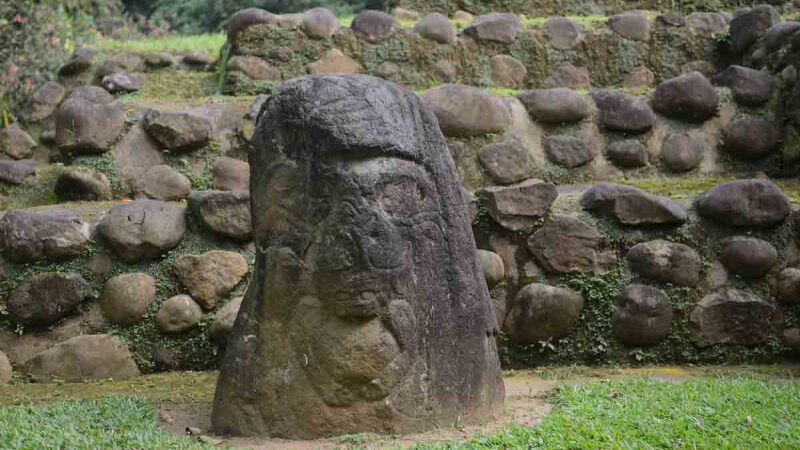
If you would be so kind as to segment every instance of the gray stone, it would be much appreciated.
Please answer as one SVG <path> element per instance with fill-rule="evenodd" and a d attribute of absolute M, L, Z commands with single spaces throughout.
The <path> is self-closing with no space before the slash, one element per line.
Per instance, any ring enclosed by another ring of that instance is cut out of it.
<path fill-rule="evenodd" d="M 235 252 L 219 250 L 213 250 L 200 255 L 183 255 L 173 263 L 172 269 L 181 284 L 188 292 L 194 300 L 207 310 L 213 309 L 217 301 L 225 297 L 243 278 L 249 270 L 247 263 L 243 256 Z"/>
<path fill-rule="evenodd" d="M 653 94 L 652 103 L 654 110 L 665 116 L 697 123 L 703 122 L 716 115 L 719 98 L 714 88 L 707 78 L 698 72 L 693 72 L 677 76 L 661 83 Z"/>
<path fill-rule="evenodd" d="M 0 350 L 0 386 L 7 384 L 11 381 L 13 372 L 12 367 L 6 355 Z"/>
<path fill-rule="evenodd" d="M 716 344 L 738 344 L 751 345 L 765 342 L 770 335 L 771 325 L 775 309 L 771 304 L 748 292 L 732 288 L 728 288 L 705 296 L 698 304 L 690 314 L 690 326 L 692 330 L 694 343 L 701 348 Z"/>
<path fill-rule="evenodd" d="M 440 80 L 445 83 L 451 83 L 455 80 L 457 73 L 457 69 L 449 60 L 441 59 L 437 60 L 432 69 L 432 73 Z"/>
<path fill-rule="evenodd" d="M 270 99 L 255 134 L 249 160 L 253 166 L 253 212 L 257 249 L 254 275 L 227 344 L 211 418 L 215 433 L 303 438 L 358 432 L 406 433 L 427 429 L 459 419 L 466 423 L 482 420 L 502 411 L 503 387 L 495 340 L 498 333 L 471 232 L 465 199 L 445 142 L 433 115 L 413 93 L 385 81 L 367 76 L 342 75 L 321 77 L 303 77 L 284 83 Z M 291 376 L 261 367 L 293 367 Z M 265 389 L 275 395 L 260 395 Z"/>
<path fill-rule="evenodd" d="M 582 39 L 582 31 L 579 25 L 565 17 L 556 16 L 550 18 L 543 24 L 542 29 L 550 45 L 557 50 L 570 50 L 579 44 Z"/>
<path fill-rule="evenodd" d="M 536 222 L 547 214 L 552 204 L 558 196 L 556 188 L 553 184 L 538 180 L 533 179 L 508 186 L 494 186 L 481 189 L 476 193 L 486 208 L 488 215 L 503 227 L 513 231 L 522 231 L 532 229 Z"/>
<path fill-rule="evenodd" d="M 736 157 L 751 160 L 763 158 L 772 154 L 780 147 L 782 136 L 782 130 L 772 122 L 757 117 L 745 116 L 735 120 L 728 125 L 724 132 L 724 149 Z"/>
<path fill-rule="evenodd" d="M 496 184 L 513 184 L 531 178 L 533 171 L 533 163 L 529 152 L 517 139 L 509 139 L 498 143 L 491 144 L 481 149 L 478 154 L 481 165 Z"/>
<path fill-rule="evenodd" d="M 496 253 L 486 250 L 478 249 L 478 255 L 488 287 L 491 289 L 497 285 L 505 279 L 505 267 L 502 258 Z"/>
<path fill-rule="evenodd" d="M 764 104 L 769 100 L 773 83 L 773 77 L 768 73 L 753 69 L 737 65 L 732 65 L 713 77 L 711 81 L 716 85 L 730 87 L 733 92 L 736 102 L 746 106 L 758 106 Z"/>
<path fill-rule="evenodd" d="M 189 211 L 196 220 L 206 228 L 216 234 L 238 240 L 248 241 L 252 239 L 252 232 L 249 191 L 194 191 L 189 195 L 188 206 Z"/>
<path fill-rule="evenodd" d="M 159 330 L 165 333 L 177 333 L 185 331 L 197 325 L 202 318 L 203 312 L 201 308 L 192 298 L 187 295 L 178 295 L 167 299 L 157 313 L 155 319 L 158 326 Z"/>
<path fill-rule="evenodd" d="M 60 201 L 95 201 L 110 200 L 112 197 L 112 187 L 110 182 L 105 174 L 91 169 L 87 167 L 75 166 L 71 167 L 67 167 L 59 174 L 55 185 L 54 190 Z"/>
<path fill-rule="evenodd" d="M 584 305 L 584 299 L 579 293 L 569 289 L 534 283 L 522 288 L 518 293 L 505 319 L 504 329 L 512 341 L 519 344 L 535 344 L 543 341 L 560 339 L 568 335 L 577 322 Z"/>
<path fill-rule="evenodd" d="M 123 71 L 122 72 L 118 72 L 102 77 L 101 86 L 109 92 L 113 94 L 122 93 L 128 93 L 135 92 L 141 89 L 142 85 L 138 75 Z"/>
<path fill-rule="evenodd" d="M 730 23 L 729 32 L 730 33 L 729 44 L 730 51 L 735 55 L 742 55 L 766 33 L 768 29 L 780 21 L 780 16 L 776 9 L 768 5 L 759 5 L 743 13 L 736 15 Z"/>
<path fill-rule="evenodd" d="M 215 313 L 214 318 L 209 325 L 208 330 L 210 339 L 219 346 L 224 346 L 231 331 L 232 330 L 244 297 L 236 297 L 222 307 Z"/>
<path fill-rule="evenodd" d="M 17 185 L 21 184 L 25 179 L 36 175 L 37 170 L 36 169 L 38 162 L 35 160 L 26 159 L 17 161 L 13 160 L 0 160 L 0 182 Z"/>
<path fill-rule="evenodd" d="M 129 131 L 113 148 L 112 154 L 117 167 L 117 175 L 126 183 L 130 185 L 134 185 L 147 169 L 153 166 L 158 165 L 163 163 L 163 155 L 159 143 L 146 132 L 140 124 L 135 124 Z"/>
<path fill-rule="evenodd" d="M 628 286 L 621 292 L 612 321 L 615 338 L 627 346 L 651 346 L 657 344 L 665 339 L 670 331 L 673 315 L 672 305 L 668 296 L 661 290 L 643 284 L 633 284 Z"/>
<path fill-rule="evenodd" d="M 213 123 L 209 117 L 191 112 L 162 111 L 154 109 L 149 109 L 144 116 L 143 125 L 145 130 L 166 149 L 181 152 L 199 149 L 209 143 L 213 130 Z"/>
<path fill-rule="evenodd" d="M 779 49 L 782 45 L 786 43 L 789 37 L 799 31 L 800 31 L 800 22 L 796 21 L 788 21 L 784 22 L 778 23 L 769 28 L 766 32 L 764 38 L 764 43 L 766 50 L 771 52 Z"/>
<path fill-rule="evenodd" d="M 723 245 L 720 255 L 721 260 L 727 269 L 736 274 L 748 278 L 760 278 L 767 274 L 775 265 L 778 259 L 777 251 L 770 243 L 760 239 L 750 237 L 738 236 L 726 240 Z"/>
<path fill-rule="evenodd" d="M 777 279 L 775 291 L 776 291 L 775 297 L 782 303 L 791 305 L 796 304 L 800 304 L 800 269 L 794 268 L 786 268 L 780 272 Z"/>
<path fill-rule="evenodd" d="M 632 72 L 626 75 L 622 83 L 624 87 L 629 88 L 648 87 L 654 85 L 656 80 L 655 75 L 651 70 L 644 66 L 640 66 L 635 68 Z"/>
<path fill-rule="evenodd" d="M 328 9 L 321 7 L 317 7 L 306 11 L 303 15 L 300 27 L 309 37 L 317 39 L 329 39 L 339 28 L 338 20 L 335 15 Z"/>
<path fill-rule="evenodd" d="M 61 84 L 51 81 L 45 83 L 36 91 L 23 109 L 19 114 L 20 119 L 27 122 L 37 122 L 42 120 L 51 116 L 64 98 L 66 94 L 66 89 Z"/>
<path fill-rule="evenodd" d="M 395 18 L 381 11 L 375 10 L 366 10 L 359 13 L 353 20 L 351 24 L 351 28 L 355 35 L 364 39 L 371 43 L 381 42 L 391 36 L 400 27 Z"/>
<path fill-rule="evenodd" d="M 357 62 L 337 49 L 333 48 L 323 54 L 321 58 L 313 63 L 309 64 L 308 71 L 312 75 L 352 73 L 358 73 L 363 71 L 363 67 Z"/>
<path fill-rule="evenodd" d="M 91 295 L 90 285 L 78 273 L 56 272 L 44 272 L 35 275 L 11 292 L 6 305 L 10 317 L 15 323 L 31 326 L 48 326 L 71 313 L 85 299 Z"/>
<path fill-rule="evenodd" d="M 598 268 L 598 254 L 605 242 L 604 238 L 592 225 L 571 216 L 557 214 L 552 216 L 545 224 L 528 239 L 528 248 L 539 264 L 549 272 L 559 274 L 593 272 Z"/>
<path fill-rule="evenodd" d="M 555 88 L 551 89 L 536 89 L 522 92 L 516 96 L 523 104 L 533 119 L 541 122 L 550 123 L 577 122 L 589 116 L 590 110 L 590 104 L 587 98 L 583 95 L 570 89 L 562 88 Z"/>
<path fill-rule="evenodd" d="M 36 145 L 36 143 L 31 136 L 15 124 L 13 124 L 0 129 L 0 152 L 16 160 L 27 158 L 31 156 Z"/>
<path fill-rule="evenodd" d="M 644 225 L 683 224 L 687 219 L 688 213 L 679 203 L 667 197 L 653 195 L 635 187 L 608 183 L 599 183 L 589 189 L 581 196 L 580 203 L 584 209 L 598 213 L 612 215 L 624 225 Z"/>
<path fill-rule="evenodd" d="M 5 213 L 0 221 L 0 242 L 5 260 L 20 263 L 26 263 L 35 262 L 43 259 L 62 260 L 73 258 L 83 253 L 89 243 L 89 226 L 81 220 L 72 212 L 63 210 L 44 213 L 36 213 L 23 210 L 12 210 Z"/>
<path fill-rule="evenodd" d="M 615 90 L 604 89 L 591 91 L 590 95 L 593 99 L 599 111 L 599 124 L 607 130 L 635 133 L 642 133 L 648 131 L 652 126 L 655 119 L 655 115 L 647 103 L 637 97 Z"/>
<path fill-rule="evenodd" d="M 123 380 L 139 376 L 140 372 L 127 346 L 117 337 L 110 335 L 84 335 L 72 338 L 53 347 L 37 355 L 31 360 L 29 372 L 33 381 L 43 383 L 59 381 L 70 383 L 82 382 L 86 380 L 102 380 L 106 379 Z"/>
<path fill-rule="evenodd" d="M 681 286 L 693 287 L 699 283 L 702 264 L 700 256 L 691 248 L 682 244 L 678 244 L 662 240 L 656 240 L 635 245 L 628 252 L 627 259 L 631 270 L 645 278 Z"/>
<path fill-rule="evenodd" d="M 144 273 L 125 273 L 111 278 L 105 283 L 99 304 L 106 319 L 113 324 L 126 326 L 139 322 L 145 318 L 149 305 L 156 293 L 156 280 L 151 276 Z"/>
<path fill-rule="evenodd" d="M 251 26 L 259 24 L 276 24 L 279 20 L 279 16 L 271 13 L 263 9 L 257 8 L 247 8 L 238 11 L 229 17 L 225 27 L 229 41 L 233 42 L 239 33 Z"/>
<path fill-rule="evenodd" d="M 457 39 L 457 33 L 454 25 L 447 17 L 442 14 L 434 12 L 426 15 L 415 24 L 414 30 L 423 37 L 434 41 L 438 43 L 451 45 L 455 43 Z"/>
<path fill-rule="evenodd" d="M 194 51 L 183 55 L 181 60 L 184 64 L 190 68 L 197 69 L 205 69 L 213 63 L 213 59 L 207 54 L 199 51 Z"/>
<path fill-rule="evenodd" d="M 616 33 L 625 38 L 637 41 L 648 41 L 650 36 L 650 25 L 645 13 L 638 11 L 628 11 L 611 16 L 608 20 L 609 27 Z"/>
<path fill-rule="evenodd" d="M 137 262 L 143 260 L 157 258 L 166 252 L 176 247 L 183 237 L 186 227 L 183 207 L 155 200 L 137 200 L 116 206 L 109 211 L 97 226 L 98 233 L 115 251 L 120 258 L 129 263 Z"/>
<path fill-rule="evenodd" d="M 577 67 L 570 63 L 561 63 L 555 67 L 551 73 L 546 77 L 542 84 L 543 88 L 558 88 L 581 89 L 588 89 L 591 85 L 589 73 L 587 67 Z"/>
<path fill-rule="evenodd" d="M 790 213 L 790 204 L 788 199 L 777 186 L 768 180 L 752 179 L 748 180 L 738 180 L 722 183 L 702 194 L 695 201 L 695 208 L 700 215 L 707 219 L 731 226 L 756 227 L 768 227 L 775 226 L 783 222 Z"/>
<path fill-rule="evenodd" d="M 56 113 L 56 131 L 55 140 L 60 150 L 65 153 L 84 154 L 97 154 L 107 152 L 123 130 L 126 118 L 125 112 L 115 105 L 95 103 L 79 98 L 67 98 Z"/>
<path fill-rule="evenodd" d="M 447 136 L 461 137 L 474 136 L 502 132 L 510 126 L 512 121 L 510 109 L 505 103 L 503 99 L 480 88 L 464 85 L 446 84 L 423 91 L 420 95 L 424 102 L 435 114 L 442 132 Z"/>
<path fill-rule="evenodd" d="M 513 43 L 521 26 L 521 22 L 516 15 L 507 13 L 490 13 L 476 17 L 463 31 L 463 34 L 471 37 L 478 41 L 496 42 L 500 43 L 509 44 Z"/>
<path fill-rule="evenodd" d="M 699 166 L 702 161 L 705 148 L 705 143 L 700 139 L 696 138 L 684 133 L 670 133 L 663 141 L 660 157 L 661 161 L 670 171 L 679 173 L 691 170 Z"/>
<path fill-rule="evenodd" d="M 106 59 L 95 72 L 95 76 L 99 80 L 116 73 L 125 72 L 132 73 L 138 70 L 142 63 L 142 59 L 137 53 L 122 53 Z M 108 92 L 113 92 L 113 90 L 103 86 Z"/>
<path fill-rule="evenodd" d="M 228 72 L 239 72 L 251 79 L 258 80 L 277 81 L 281 80 L 282 76 L 280 70 L 261 58 L 256 56 L 247 56 L 238 55 L 231 57 L 228 61 L 227 66 Z"/>
<path fill-rule="evenodd" d="M 148 198 L 157 200 L 170 201 L 182 200 L 188 196 L 191 190 L 191 181 L 185 176 L 168 165 L 157 165 L 146 169 L 142 176 L 136 182 L 135 190 Z"/>
<path fill-rule="evenodd" d="M 90 68 L 97 52 L 94 48 L 84 47 L 76 50 L 71 54 L 69 60 L 59 69 L 59 75 L 64 76 L 72 76 L 80 74 Z"/>
<path fill-rule="evenodd" d="M 693 29 L 698 35 L 709 38 L 713 37 L 717 34 L 721 33 L 727 29 L 728 24 L 726 19 L 722 14 L 714 12 L 693 12 L 686 17 L 687 25 Z"/>
<path fill-rule="evenodd" d="M 788 347 L 795 355 L 800 355 L 800 328 L 790 328 L 783 331 L 781 335 L 781 339 L 784 345 Z"/>
<path fill-rule="evenodd" d="M 232 158 L 226 157 L 220 157 L 216 159 L 212 165 L 213 183 L 215 187 L 222 190 L 243 191 L 249 191 L 250 179 L 250 167 L 247 162 Z"/>
<path fill-rule="evenodd" d="M 170 53 L 160 52 L 147 53 L 149 54 L 144 55 L 144 63 L 147 67 L 157 69 L 162 68 L 166 68 L 172 66 L 175 62 L 174 57 Z"/>
<path fill-rule="evenodd" d="M 570 168 L 578 167 L 586 164 L 593 160 L 594 156 L 588 147 L 584 139 L 570 136 L 549 136 L 544 139 L 543 144 L 545 154 L 550 162 Z"/>
<path fill-rule="evenodd" d="M 646 150 L 638 139 L 626 139 L 613 142 L 607 147 L 606 152 L 607 156 L 612 163 L 621 168 L 637 168 L 646 166 L 648 162 L 648 156 Z"/>
<path fill-rule="evenodd" d="M 114 97 L 102 87 L 90 85 L 86 85 L 84 86 L 80 86 L 72 90 L 67 97 L 66 100 L 83 100 L 95 104 L 101 104 L 106 105 L 115 101 Z"/>
<path fill-rule="evenodd" d="M 527 69 L 523 63 L 512 56 L 506 55 L 495 55 L 490 58 L 492 83 L 496 86 L 510 88 L 516 88 L 523 87 L 526 83 L 527 73 Z"/>

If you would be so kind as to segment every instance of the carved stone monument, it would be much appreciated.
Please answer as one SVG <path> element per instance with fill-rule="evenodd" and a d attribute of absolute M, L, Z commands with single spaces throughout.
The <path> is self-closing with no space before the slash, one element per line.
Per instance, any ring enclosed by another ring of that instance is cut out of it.
<path fill-rule="evenodd" d="M 466 204 L 447 146 L 433 115 L 414 94 L 378 78 L 356 75 L 329 75 L 295 79 L 284 84 L 266 102 L 260 114 L 251 152 L 253 225 L 257 253 L 254 273 L 229 340 L 217 388 L 212 417 L 215 433 L 307 438 L 359 432 L 405 433 L 486 420 L 501 412 L 504 392 L 496 346 L 498 328 L 476 252 Z"/>

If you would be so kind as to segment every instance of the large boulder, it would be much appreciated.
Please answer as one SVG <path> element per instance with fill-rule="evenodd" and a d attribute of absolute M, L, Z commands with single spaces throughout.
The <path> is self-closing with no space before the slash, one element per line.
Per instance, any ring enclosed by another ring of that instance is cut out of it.
<path fill-rule="evenodd" d="M 599 233 L 595 227 L 574 217 L 560 214 L 555 214 L 544 225 L 529 238 L 527 243 L 530 251 L 540 265 L 550 273 L 571 273 L 594 272 L 598 267 L 599 259 L 599 253 L 605 242 L 603 235 Z"/>
<path fill-rule="evenodd" d="M 192 112 L 184 111 L 172 111 L 149 109 L 145 114 L 143 121 L 144 128 L 164 149 L 181 152 L 199 149 L 207 144 L 212 135 L 213 123 L 209 117 Z"/>
<path fill-rule="evenodd" d="M 767 5 L 759 5 L 749 10 L 736 15 L 730 23 L 729 31 L 730 35 L 729 42 L 729 48 L 734 55 L 742 55 L 766 33 L 768 29 L 780 21 L 780 16 L 778 12 L 774 7 Z"/>
<path fill-rule="evenodd" d="M 653 94 L 652 103 L 654 109 L 659 113 L 665 116 L 685 120 L 691 122 L 703 122 L 714 116 L 717 112 L 718 96 L 713 86 L 706 77 L 698 72 L 692 72 L 687 74 L 677 76 L 661 83 Z"/>
<path fill-rule="evenodd" d="M 109 211 L 97 226 L 98 233 L 115 251 L 120 258 L 127 262 L 132 263 L 147 259 L 158 258 L 164 253 L 176 247 L 182 239 L 186 229 L 184 208 L 176 205 L 154 200 L 137 200 L 116 206 Z"/>
<path fill-rule="evenodd" d="M 46 383 L 58 381 L 71 383 L 89 380 L 102 380 L 106 379 L 123 380 L 139 376 L 140 372 L 127 346 L 117 336 L 107 335 L 85 335 L 72 338 L 38 354 L 30 362 L 29 372 L 32 379 L 36 382 Z"/>
<path fill-rule="evenodd" d="M 183 255 L 173 263 L 173 271 L 181 284 L 189 293 L 194 300 L 207 310 L 213 309 L 217 301 L 227 295 L 243 278 L 249 270 L 247 263 L 243 256 L 235 252 L 219 250 L 213 250 L 201 255 Z"/>
<path fill-rule="evenodd" d="M 512 88 L 518 88 L 524 86 L 527 78 L 527 69 L 523 62 L 509 55 L 495 55 L 490 58 L 491 72 L 491 77 L 493 85 L 501 87 Z"/>
<path fill-rule="evenodd" d="M 66 94 L 66 88 L 57 82 L 51 81 L 45 83 L 36 91 L 23 109 L 19 114 L 20 119 L 29 122 L 38 122 L 51 116 L 64 98 Z"/>
<path fill-rule="evenodd" d="M 501 257 L 496 253 L 486 250 L 478 249 L 478 255 L 487 285 L 491 289 L 505 279 L 505 266 Z"/>
<path fill-rule="evenodd" d="M 249 78 L 256 80 L 279 81 L 282 77 L 281 71 L 260 57 L 254 56 L 235 55 L 228 60 L 227 65 L 228 72 L 240 72 Z"/>
<path fill-rule="evenodd" d="M 110 200 L 112 197 L 112 186 L 108 178 L 104 173 L 93 170 L 87 167 L 76 166 L 66 167 L 59 175 L 53 190 L 61 201 L 95 201 Z"/>
<path fill-rule="evenodd" d="M 495 183 L 500 184 L 511 184 L 523 181 L 531 177 L 533 172 L 534 165 L 528 149 L 522 143 L 515 139 L 508 139 L 503 141 L 489 145 L 483 148 L 478 152 L 479 162 Z"/>
<path fill-rule="evenodd" d="M 558 88 L 581 89 L 589 89 L 591 83 L 589 71 L 586 67 L 580 66 L 576 66 L 570 63 L 562 63 L 555 66 L 542 83 L 542 88 Z"/>
<path fill-rule="evenodd" d="M 25 160 L 0 160 L 0 182 L 17 185 L 21 184 L 26 179 L 35 175 L 36 175 L 36 167 L 38 163 L 37 160 L 27 159 Z"/>
<path fill-rule="evenodd" d="M 720 254 L 720 258 L 725 267 L 735 274 L 748 278 L 760 278 L 767 274 L 775 265 L 778 259 L 778 254 L 776 249 L 768 242 L 757 238 L 742 236 L 738 236 L 726 240 L 723 244 Z"/>
<path fill-rule="evenodd" d="M 713 77 L 711 81 L 716 85 L 730 87 L 733 92 L 736 102 L 746 106 L 758 106 L 764 104 L 769 100 L 773 83 L 773 77 L 769 74 L 765 72 L 738 65 L 732 65 Z"/>
<path fill-rule="evenodd" d="M 383 41 L 392 35 L 400 27 L 395 18 L 381 11 L 375 10 L 366 10 L 359 13 L 353 20 L 351 24 L 351 28 L 356 36 L 358 36 L 372 43 Z"/>
<path fill-rule="evenodd" d="M 552 204 L 558 196 L 556 188 L 553 184 L 539 180 L 531 179 L 523 182 L 507 186 L 494 186 L 481 189 L 477 194 L 484 204 L 488 215 L 503 227 L 513 231 L 522 231 L 532 229 L 536 222 L 547 214 Z"/>
<path fill-rule="evenodd" d="M 70 92 L 65 101 L 82 100 L 94 104 L 98 104 L 107 105 L 113 103 L 115 99 L 108 91 L 101 87 L 90 85 L 76 87 Z"/>
<path fill-rule="evenodd" d="M 778 23 L 769 28 L 766 32 L 764 38 L 764 45 L 767 51 L 770 52 L 777 50 L 786 43 L 788 38 L 800 30 L 800 22 L 796 21 L 788 21 L 784 22 Z"/>
<path fill-rule="evenodd" d="M 243 299 L 243 297 L 236 297 L 222 307 L 215 313 L 214 318 L 208 326 L 208 333 L 211 340 L 219 346 L 224 346 L 237 318 Z"/>
<path fill-rule="evenodd" d="M 87 100 L 76 98 L 67 98 L 56 113 L 56 132 L 55 137 L 56 143 L 62 152 L 80 154 L 98 154 L 108 151 L 119 136 L 124 126 L 126 118 L 125 112 L 117 106 L 110 104 L 93 103 Z"/>
<path fill-rule="evenodd" d="M 5 213 L 0 221 L 0 244 L 2 248 L 4 258 L 12 262 L 21 263 L 35 262 L 44 259 L 61 260 L 73 258 L 83 253 L 89 243 L 89 226 L 72 212 L 63 210 L 44 213 L 37 213 L 21 210 L 12 210 Z"/>
<path fill-rule="evenodd" d="M 609 89 L 602 89 L 589 92 L 599 111 L 599 124 L 607 130 L 634 133 L 642 133 L 648 131 L 654 123 L 655 116 L 650 107 L 641 99 L 623 92 Z"/>
<path fill-rule="evenodd" d="M 679 173 L 691 170 L 699 166 L 702 161 L 705 150 L 705 143 L 703 140 L 685 133 L 670 133 L 663 141 L 660 157 L 661 161 L 670 171 Z"/>
<path fill-rule="evenodd" d="M 425 16 L 414 25 L 414 30 L 423 37 L 434 41 L 441 44 L 447 44 L 451 45 L 455 43 L 457 39 L 457 32 L 455 27 L 451 21 L 443 14 L 434 12 Z"/>
<path fill-rule="evenodd" d="M 212 166 L 213 184 L 215 188 L 223 190 L 240 191 L 249 191 L 250 177 L 250 167 L 247 162 L 237 159 L 223 156 L 218 158 L 213 162 Z"/>
<path fill-rule="evenodd" d="M 313 75 L 331 74 L 338 73 L 358 73 L 363 71 L 363 67 L 359 63 L 343 53 L 339 49 L 333 48 L 323 54 L 319 60 L 309 64 L 308 68 L 308 72 Z"/>
<path fill-rule="evenodd" d="M 554 88 L 552 89 L 536 89 L 522 92 L 516 96 L 523 104 L 533 119 L 545 123 L 559 123 L 580 121 L 588 116 L 590 112 L 590 103 L 585 96 L 573 90 L 564 88 Z"/>
<path fill-rule="evenodd" d="M 606 150 L 606 154 L 609 160 L 615 165 L 621 168 L 639 168 L 648 165 L 648 156 L 645 148 L 638 139 L 623 139 L 610 143 Z"/>
<path fill-rule="evenodd" d="M 800 304 L 800 269 L 796 268 L 786 268 L 780 272 L 777 278 L 775 290 L 775 297 L 782 303 L 790 305 Z"/>
<path fill-rule="evenodd" d="M 569 168 L 579 167 L 588 163 L 594 159 L 594 155 L 584 139 L 578 137 L 568 136 L 549 136 L 544 139 L 543 145 L 546 157 L 551 162 Z"/>
<path fill-rule="evenodd" d="M 59 75 L 68 77 L 77 75 L 84 72 L 91 67 L 95 56 L 98 53 L 96 49 L 89 47 L 84 47 L 75 50 L 70 56 L 66 63 L 59 69 Z"/>
<path fill-rule="evenodd" d="M 16 124 L 12 124 L 0 129 L 0 152 L 7 156 L 17 160 L 27 158 L 31 156 L 36 145 L 36 141 Z"/>
<path fill-rule="evenodd" d="M 320 7 L 316 7 L 306 11 L 303 15 L 300 27 L 309 37 L 317 39 L 329 39 L 339 28 L 339 24 L 337 18 L 331 11 L 326 8 Z"/>
<path fill-rule="evenodd" d="M 738 180 L 722 183 L 702 194 L 695 201 L 695 208 L 700 215 L 707 219 L 727 225 L 749 227 L 768 227 L 775 226 L 783 222 L 789 214 L 791 209 L 789 200 L 778 187 L 769 180 L 751 179 L 747 180 Z"/>
<path fill-rule="evenodd" d="M 189 195 L 188 204 L 189 211 L 195 219 L 206 228 L 216 234 L 238 240 L 247 241 L 252 239 L 252 230 L 249 192 L 243 191 L 194 191 Z"/>
<path fill-rule="evenodd" d="M 687 219 L 688 213 L 679 203 L 667 197 L 653 195 L 635 187 L 608 183 L 600 183 L 585 191 L 580 200 L 580 204 L 584 209 L 602 214 L 612 215 L 621 223 L 625 225 L 646 225 L 683 224 Z"/>
<path fill-rule="evenodd" d="M 44 272 L 35 275 L 11 292 L 6 305 L 10 318 L 15 322 L 23 325 L 36 326 L 48 326 L 71 313 L 85 299 L 91 295 L 90 285 L 78 273 L 64 272 Z"/>
<path fill-rule="evenodd" d="M 655 240 L 634 245 L 628 252 L 627 258 L 630 269 L 642 277 L 675 285 L 692 287 L 698 284 L 702 267 L 702 260 L 695 250 L 685 245 L 661 240 Z"/>
<path fill-rule="evenodd" d="M 136 323 L 144 319 L 149 305 L 156 293 L 156 282 L 153 277 L 145 273 L 125 273 L 111 278 L 105 283 L 99 303 L 105 317 L 110 323 L 124 326 Z"/>
<path fill-rule="evenodd" d="M 712 12 L 694 12 L 686 16 L 686 24 L 698 34 L 705 37 L 710 38 L 726 30 L 728 23 L 724 15 L 720 13 Z"/>
<path fill-rule="evenodd" d="M 517 294 L 504 322 L 504 329 L 512 341 L 519 344 L 536 344 L 543 341 L 560 339 L 567 336 L 577 322 L 584 305 L 584 299 L 579 293 L 569 289 L 534 283 L 522 288 Z"/>
<path fill-rule="evenodd" d="M 185 199 L 189 194 L 192 186 L 190 179 L 168 165 L 161 164 L 153 166 L 145 170 L 141 177 L 135 182 L 135 191 L 150 199 L 166 201 L 173 201 Z"/>
<path fill-rule="evenodd" d="M 141 89 L 142 85 L 141 81 L 137 75 L 126 71 L 123 71 L 110 74 L 103 77 L 100 84 L 105 89 L 110 93 L 114 94 L 135 92 Z"/>
<path fill-rule="evenodd" d="M 514 42 L 521 25 L 521 21 L 516 15 L 508 13 L 491 13 L 479 16 L 463 30 L 463 34 L 471 37 L 478 41 L 496 42 L 506 44 L 510 44 Z"/>
<path fill-rule="evenodd" d="M 670 331 L 673 315 L 673 310 L 669 297 L 662 291 L 656 288 L 640 284 L 633 284 L 626 287 L 621 293 L 612 320 L 614 335 L 622 343 L 629 346 L 652 346 L 666 338 Z"/>
<path fill-rule="evenodd" d="M 779 148 L 782 137 L 782 130 L 773 123 L 767 120 L 755 117 L 745 116 L 732 121 L 726 128 L 724 132 L 724 149 L 728 152 L 737 157 L 750 160 L 759 159 L 774 153 Z"/>
<path fill-rule="evenodd" d="M 751 345 L 765 342 L 769 337 L 775 310 L 774 306 L 751 293 L 733 288 L 728 288 L 705 296 L 697 305 L 690 314 L 690 324 L 695 344 L 701 347 L 705 347 L 716 344 L 740 344 Z"/>
<path fill-rule="evenodd" d="M 627 39 L 638 41 L 648 41 L 650 36 L 650 25 L 646 15 L 640 11 L 629 11 L 613 15 L 608 18 L 608 25 L 614 32 Z"/>
<path fill-rule="evenodd" d="M 568 50 L 572 49 L 580 43 L 582 39 L 582 29 L 577 23 L 565 17 L 557 16 L 549 18 L 543 25 L 542 29 L 547 40 L 552 47 L 557 50 Z"/>
<path fill-rule="evenodd" d="M 263 9 L 257 8 L 247 8 L 238 11 L 229 17 L 225 27 L 229 41 L 234 41 L 239 33 L 250 26 L 260 24 L 276 24 L 279 20 L 279 16 L 271 13 Z"/>
<path fill-rule="evenodd" d="M 185 331 L 195 326 L 202 319 L 203 313 L 202 309 L 192 298 L 187 295 L 178 295 L 170 298 L 165 301 L 157 313 L 155 319 L 159 330 L 165 333 L 177 333 Z"/>
<path fill-rule="evenodd" d="M 442 132 L 447 136 L 464 137 L 503 132 L 511 125 L 512 119 L 510 109 L 503 99 L 480 88 L 464 85 L 446 84 L 423 91 L 420 96 L 437 117 Z"/>

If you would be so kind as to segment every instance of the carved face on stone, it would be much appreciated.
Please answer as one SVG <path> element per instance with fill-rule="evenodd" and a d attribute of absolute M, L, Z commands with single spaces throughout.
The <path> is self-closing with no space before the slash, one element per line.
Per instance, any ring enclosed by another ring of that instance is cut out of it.
<path fill-rule="evenodd" d="M 224 433 L 308 437 L 364 431 L 415 432 L 454 419 L 479 420 L 498 411 L 502 404 L 503 391 L 495 345 L 496 324 L 478 262 L 464 200 L 445 143 L 433 117 L 413 95 L 389 83 L 365 76 L 329 76 L 298 79 L 283 85 L 262 110 L 251 156 L 253 219 L 257 248 L 256 269 L 230 340 L 215 401 L 214 427 Z"/>

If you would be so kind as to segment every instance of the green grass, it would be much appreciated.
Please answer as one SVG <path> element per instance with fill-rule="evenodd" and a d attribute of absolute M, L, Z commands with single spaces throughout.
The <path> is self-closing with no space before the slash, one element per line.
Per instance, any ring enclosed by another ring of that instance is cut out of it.
<path fill-rule="evenodd" d="M 100 39 L 97 44 L 98 49 L 111 52 L 118 51 L 125 51 L 141 53 L 156 52 L 170 52 L 174 53 L 196 51 L 206 53 L 213 56 L 219 53 L 220 48 L 224 45 L 226 38 L 225 33 L 209 33 L 197 35 L 175 35 L 158 38 L 150 38 L 123 40 L 109 39 Z"/>
<path fill-rule="evenodd" d="M 570 386 L 562 385 L 554 396 L 555 407 L 537 427 L 529 428 L 512 425 L 497 434 L 477 437 L 465 443 L 437 444 L 418 444 L 415 449 L 495 449 L 518 448 L 541 449 L 643 449 L 666 448 L 709 449 L 777 449 L 800 448 L 800 383 L 784 380 L 769 380 L 751 377 L 694 379 L 678 384 L 653 381 L 642 378 Z"/>
<path fill-rule="evenodd" d="M 108 398 L 97 400 L 81 400 L 55 403 L 47 406 L 0 408 L 0 449 L 34 449 L 38 450 L 59 449 L 209 449 L 213 447 L 192 439 L 172 436 L 158 426 L 153 408 L 145 400 L 130 398 Z"/>

